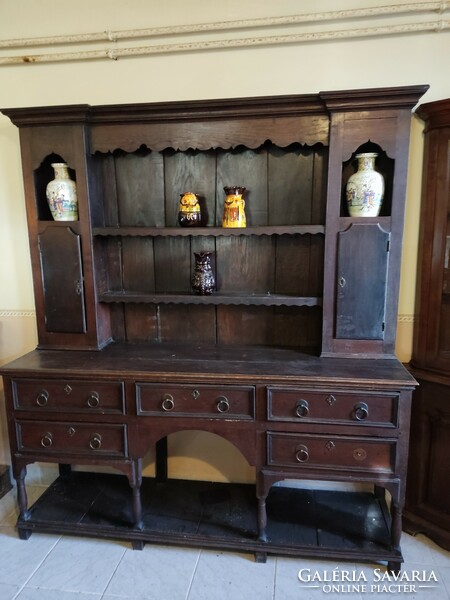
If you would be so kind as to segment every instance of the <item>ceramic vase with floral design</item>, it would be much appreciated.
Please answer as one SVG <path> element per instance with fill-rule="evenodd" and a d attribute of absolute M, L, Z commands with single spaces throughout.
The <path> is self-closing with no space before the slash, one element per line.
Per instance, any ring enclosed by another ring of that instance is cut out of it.
<path fill-rule="evenodd" d="M 351 217 L 375 217 L 379 215 L 384 197 L 384 179 L 382 175 L 375 170 L 375 160 L 378 155 L 375 153 L 363 153 L 355 155 L 358 162 L 358 171 L 349 177 L 346 187 L 346 192 L 348 212 Z"/>
<path fill-rule="evenodd" d="M 55 176 L 53 180 L 48 183 L 46 190 L 46 196 L 51 213 L 55 221 L 74 221 L 78 220 L 78 205 L 76 187 L 76 183 L 70 178 L 67 163 L 51 163 Z"/>

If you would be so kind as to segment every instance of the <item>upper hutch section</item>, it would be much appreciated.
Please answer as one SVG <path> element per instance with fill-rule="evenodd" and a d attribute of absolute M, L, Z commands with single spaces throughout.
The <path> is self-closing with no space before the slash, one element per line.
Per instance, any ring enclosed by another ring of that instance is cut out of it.
<path fill-rule="evenodd" d="M 323 355 L 381 356 L 394 353 L 399 272 L 411 110 L 428 86 L 413 86 L 292 96 L 108 106 L 73 106 L 9 109 L 3 111 L 20 129 L 20 134 L 40 347 L 99 349 L 112 341 L 190 343 L 292 347 Z M 386 181 L 382 211 L 378 217 L 349 217 L 344 191 L 349 177 L 356 170 L 356 154 L 363 152 L 377 153 L 377 168 Z M 52 163 L 67 163 L 70 177 L 77 185 L 78 215 L 74 221 L 54 221 L 46 201 L 46 186 L 53 177 Z M 221 228 L 226 186 L 245 186 L 247 228 Z M 216 290 L 209 296 L 194 295 L 191 284 L 195 252 L 211 252 Z M 182 228 L 177 221 L 180 196 L 187 191 L 198 194 L 203 222 L 200 227 Z"/>

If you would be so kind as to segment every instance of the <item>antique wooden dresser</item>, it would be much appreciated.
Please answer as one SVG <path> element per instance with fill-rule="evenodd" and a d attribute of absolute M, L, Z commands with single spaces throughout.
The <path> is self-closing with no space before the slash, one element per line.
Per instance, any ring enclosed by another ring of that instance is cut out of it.
<path fill-rule="evenodd" d="M 40 346 L 36 350 L 3 367 L 13 471 L 18 487 L 19 535 L 26 539 L 33 531 L 68 533 L 130 540 L 136 549 L 151 541 L 251 551 L 263 562 L 268 553 L 385 562 L 395 571 L 403 561 L 400 546 L 402 508 L 404 503 L 411 395 L 416 383 L 394 354 L 411 111 L 428 86 L 413 86 L 288 96 L 116 106 L 68 106 L 10 109 L 2 111 L 19 127 Z M 221 436 L 236 446 L 256 472 L 255 485 L 170 479 L 167 470 L 167 436 L 185 430 L 202 430 Z M 376 169 L 384 175 L 386 191 L 379 217 L 350 217 L 346 211 L 345 186 L 360 152 L 377 152 Z M 45 195 L 55 161 L 67 163 L 77 187 L 79 219 L 75 221 L 53 221 Z M 58 463 L 61 475 L 32 507 L 26 503 L 26 465 L 35 462 Z M 247 228 L 221 228 L 224 186 L 245 186 Z M 211 251 L 217 290 L 209 296 L 192 293 L 193 252 Z M 199 195 L 204 221 L 201 227 L 180 227 L 176 221 L 180 195 L 191 190 Z M 156 447 L 156 477 L 142 477 L 142 459 Z M 84 465 L 113 468 L 117 474 L 82 470 Z M 365 484 L 362 489 L 338 490 L 336 484 Z"/>

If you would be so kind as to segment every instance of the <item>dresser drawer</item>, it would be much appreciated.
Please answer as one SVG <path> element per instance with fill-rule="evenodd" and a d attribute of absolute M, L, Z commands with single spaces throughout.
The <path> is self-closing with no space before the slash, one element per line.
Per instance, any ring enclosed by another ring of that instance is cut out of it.
<path fill-rule="evenodd" d="M 316 390 L 270 387 L 267 390 L 267 408 L 268 420 L 290 422 L 325 422 L 345 424 L 356 424 L 387 427 L 398 427 L 398 395 L 393 393 L 364 392 L 320 391 Z"/>
<path fill-rule="evenodd" d="M 113 413 L 124 414 L 124 386 L 122 382 L 113 382 L 83 381 L 71 380 L 19 379 L 13 381 L 13 394 L 15 409 L 41 412 L 56 411 L 90 413 Z"/>
<path fill-rule="evenodd" d="M 377 472 L 393 472 L 395 457 L 396 440 L 379 440 L 371 438 L 346 436 L 339 437 L 316 435 L 302 435 L 283 433 L 268 433 L 267 435 L 267 443 L 268 465 L 273 466 L 311 468 L 330 468 L 334 470 L 369 470 Z"/>
<path fill-rule="evenodd" d="M 60 456 L 76 454 L 77 455 L 95 456 L 99 455 L 111 457 L 127 457 L 126 425 L 70 423 L 37 421 L 18 421 L 16 425 L 17 443 L 19 452 L 30 452 L 42 454 L 56 454 Z"/>
<path fill-rule="evenodd" d="M 137 384 L 136 389 L 138 415 L 157 415 L 218 418 L 249 420 L 254 420 L 255 391 L 252 386 L 225 386 L 221 387 L 205 386 L 146 384 Z"/>

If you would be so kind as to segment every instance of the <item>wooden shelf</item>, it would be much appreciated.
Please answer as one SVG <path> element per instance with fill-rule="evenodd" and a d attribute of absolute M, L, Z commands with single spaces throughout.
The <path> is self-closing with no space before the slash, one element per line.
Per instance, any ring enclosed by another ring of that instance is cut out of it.
<path fill-rule="evenodd" d="M 178 227 L 97 227 L 93 228 L 93 236 L 118 236 L 122 237 L 129 236 L 165 236 L 169 237 L 186 236 L 238 236 L 265 235 L 324 234 L 325 228 L 323 225 L 298 225 L 294 226 L 269 226 L 238 228 L 206 227 L 190 227 L 186 228 Z"/>
<path fill-rule="evenodd" d="M 345 216 L 339 218 L 339 225 L 341 230 L 347 228 L 353 224 L 368 224 L 379 223 L 380 227 L 386 231 L 390 231 L 391 227 L 391 216 L 365 217 L 355 217 Z"/>
<path fill-rule="evenodd" d="M 39 234 L 43 233 L 49 228 L 70 228 L 73 232 L 79 233 L 80 227 L 80 220 L 72 221 L 64 221 L 42 220 L 38 220 L 37 230 Z"/>
<path fill-rule="evenodd" d="M 286 488 L 273 488 L 267 500 L 268 519 L 268 542 L 258 541 L 254 485 L 168 480 L 162 483 L 155 479 L 144 478 L 141 491 L 144 510 L 142 529 L 134 528 L 130 487 L 125 476 L 78 472 L 64 478 L 58 478 L 31 508 L 29 520 L 19 519 L 18 526 L 22 531 L 92 536 L 146 543 L 170 543 L 178 545 L 294 556 L 322 557 L 325 549 L 328 557 L 337 559 L 348 558 L 355 560 L 401 560 L 400 551 L 389 548 L 389 517 L 385 501 L 365 492 L 335 492 Z M 329 516 L 338 513 L 342 518 L 333 521 Z M 120 512 L 114 510 L 113 506 L 120 506 Z M 371 515 L 370 520 L 366 520 L 367 513 Z"/>
<path fill-rule="evenodd" d="M 303 297 L 291 295 L 273 294 L 253 294 L 231 293 L 215 293 L 211 295 L 198 295 L 187 293 L 149 293 L 129 291 L 110 291 L 100 294 L 99 301 L 109 303 L 143 303 L 166 304 L 172 303 L 177 304 L 242 305 L 269 306 L 322 306 L 322 297 L 310 296 Z"/>

